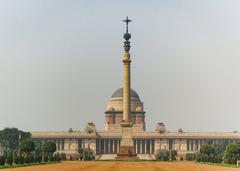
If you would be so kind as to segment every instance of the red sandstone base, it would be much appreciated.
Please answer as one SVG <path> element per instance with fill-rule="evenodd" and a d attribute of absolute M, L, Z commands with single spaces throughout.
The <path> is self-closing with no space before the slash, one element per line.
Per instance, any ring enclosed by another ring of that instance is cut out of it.
<path fill-rule="evenodd" d="M 114 159 L 119 160 L 139 160 L 139 158 L 138 158 L 136 153 L 135 152 L 134 147 L 130 146 L 120 146 L 119 150 L 119 154 L 116 155 L 118 156 Z"/>

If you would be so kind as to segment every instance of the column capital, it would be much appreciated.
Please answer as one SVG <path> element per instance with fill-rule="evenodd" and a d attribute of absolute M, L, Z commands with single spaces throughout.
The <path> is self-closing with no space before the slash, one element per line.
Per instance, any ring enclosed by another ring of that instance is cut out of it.
<path fill-rule="evenodd" d="M 131 62 L 131 60 L 129 59 L 124 59 L 122 60 L 125 65 L 125 63 L 130 64 Z"/>
<path fill-rule="evenodd" d="M 120 125 L 123 127 L 132 127 L 133 125 L 134 124 L 130 121 L 123 121 Z"/>

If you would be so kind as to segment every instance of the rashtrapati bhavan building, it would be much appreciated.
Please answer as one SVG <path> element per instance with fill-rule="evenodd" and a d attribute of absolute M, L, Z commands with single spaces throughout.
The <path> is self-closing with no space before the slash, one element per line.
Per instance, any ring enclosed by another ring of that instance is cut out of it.
<path fill-rule="evenodd" d="M 131 35 L 128 31 L 128 23 L 132 21 L 126 18 L 126 32 L 124 35 L 124 54 L 123 58 L 124 72 L 123 87 L 116 90 L 112 95 L 106 105 L 105 118 L 105 130 L 96 130 L 94 122 L 87 123 L 85 129 L 82 131 L 75 131 L 71 129 L 68 131 L 63 131 L 31 132 L 32 136 L 31 138 L 35 140 L 46 141 L 55 141 L 58 153 L 65 153 L 68 157 L 72 156 L 73 158 L 78 156 L 78 148 L 90 148 L 94 153 L 96 159 L 131 159 L 129 158 L 138 159 L 152 160 L 157 152 L 157 151 L 162 149 L 171 150 L 176 150 L 179 157 L 184 157 L 186 153 L 191 153 L 199 151 L 202 144 L 213 144 L 218 143 L 224 140 L 230 142 L 240 142 L 240 132 L 185 132 L 184 130 L 180 129 L 174 132 L 167 131 L 166 126 L 162 123 L 156 123 L 155 130 L 150 131 L 146 131 L 145 115 L 144 106 L 138 93 L 131 88 L 130 67 L 131 62 L 130 55 L 130 41 Z"/>

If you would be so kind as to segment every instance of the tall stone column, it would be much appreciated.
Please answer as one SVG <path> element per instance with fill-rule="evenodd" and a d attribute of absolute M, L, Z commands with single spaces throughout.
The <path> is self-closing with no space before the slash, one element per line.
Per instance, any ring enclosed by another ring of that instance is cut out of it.
<path fill-rule="evenodd" d="M 122 137 L 120 142 L 120 146 L 118 155 L 116 159 L 123 160 L 137 160 L 136 153 L 135 154 L 134 144 L 132 136 L 132 128 L 133 124 L 131 121 L 131 94 L 131 90 L 130 63 L 131 65 L 130 55 L 129 50 L 130 52 L 130 41 L 131 35 L 128 31 L 128 23 L 132 21 L 127 18 L 123 21 L 126 22 L 126 32 L 123 37 L 124 37 L 125 41 L 124 42 L 124 50 L 125 50 L 123 59 L 124 71 L 123 92 L 123 120 L 121 124 L 122 130 Z"/>
<path fill-rule="evenodd" d="M 123 121 L 128 122 L 130 121 L 131 103 L 131 97 L 130 93 L 131 89 L 130 71 L 130 63 L 131 63 L 129 51 L 127 51 L 125 50 L 123 61 L 124 67 L 124 75 L 123 92 Z M 130 47 L 130 42 L 129 45 Z"/>

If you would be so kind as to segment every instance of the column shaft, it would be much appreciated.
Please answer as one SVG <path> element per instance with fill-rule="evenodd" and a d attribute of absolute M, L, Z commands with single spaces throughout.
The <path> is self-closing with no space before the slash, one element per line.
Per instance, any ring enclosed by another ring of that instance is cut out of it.
<path fill-rule="evenodd" d="M 152 140 L 150 138 L 150 154 L 152 154 Z"/>
<path fill-rule="evenodd" d="M 130 58 L 130 54 L 127 52 L 125 52 L 123 61 L 124 65 L 124 76 L 123 93 L 123 120 L 128 122 L 129 120 L 130 122 L 130 116 L 131 98 L 130 96 L 131 90 L 130 86 L 131 88 L 130 75 L 130 65 L 131 61 Z"/>

